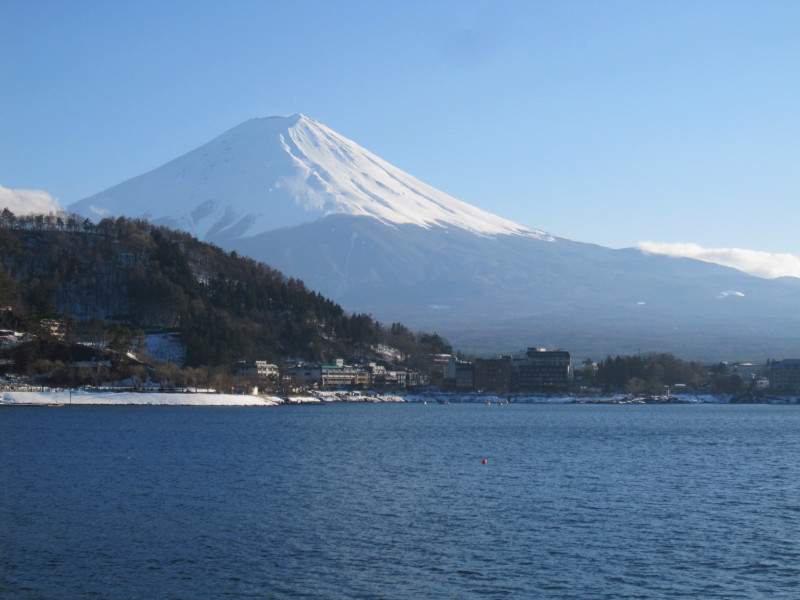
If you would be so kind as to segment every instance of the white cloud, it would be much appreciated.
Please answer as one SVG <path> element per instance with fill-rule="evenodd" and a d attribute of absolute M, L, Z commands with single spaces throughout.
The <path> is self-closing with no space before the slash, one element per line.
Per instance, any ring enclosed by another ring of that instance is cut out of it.
<path fill-rule="evenodd" d="M 110 214 L 110 210 L 101 208 L 94 206 L 96 205 L 90 205 L 89 207 L 89 211 L 93 214 L 98 216 L 99 217 L 104 217 Z"/>
<path fill-rule="evenodd" d="M 784 276 L 800 277 L 800 258 L 791 254 L 779 254 L 736 248 L 705 248 L 696 244 L 688 243 L 663 243 L 646 241 L 636 244 L 638 248 L 644 252 L 677 257 L 686 257 L 734 268 L 755 276 L 766 278 L 774 278 Z"/>
<path fill-rule="evenodd" d="M 19 189 L 13 190 L 0 186 L 0 210 L 7 208 L 16 215 L 22 215 L 34 213 L 40 214 L 60 213 L 62 209 L 57 199 L 45 192 L 40 190 L 29 190 Z"/>

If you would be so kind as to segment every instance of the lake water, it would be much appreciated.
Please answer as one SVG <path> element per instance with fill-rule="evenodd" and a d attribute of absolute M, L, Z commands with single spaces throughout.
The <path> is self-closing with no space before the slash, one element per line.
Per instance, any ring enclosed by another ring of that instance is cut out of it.
<path fill-rule="evenodd" d="M 667 405 L 663 406 L 339 404 L 269 408 L 229 407 L 1 407 L 0 420 L 0 598 L 8 599 L 173 599 L 262 598 L 269 599 L 674 598 L 748 598 L 795 599 L 800 597 L 800 406 Z"/>

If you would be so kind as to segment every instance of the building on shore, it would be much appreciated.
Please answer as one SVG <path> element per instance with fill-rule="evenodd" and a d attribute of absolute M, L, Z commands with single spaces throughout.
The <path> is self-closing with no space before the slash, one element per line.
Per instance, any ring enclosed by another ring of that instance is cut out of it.
<path fill-rule="evenodd" d="M 502 356 L 498 358 L 479 358 L 474 361 L 473 366 L 474 390 L 478 392 L 494 393 L 503 395 L 511 392 L 512 370 L 512 358 L 509 356 Z"/>
<path fill-rule="evenodd" d="M 370 371 L 360 366 L 344 365 L 342 361 L 338 361 L 334 364 L 330 365 L 321 365 L 320 370 L 320 385 L 321 389 L 329 390 L 344 389 L 364 389 L 370 385 L 371 381 Z"/>
<path fill-rule="evenodd" d="M 298 390 L 305 389 L 340 390 L 360 390 L 373 389 L 379 391 L 391 391 L 416 387 L 420 386 L 427 382 L 426 378 L 416 371 L 405 369 L 392 370 L 374 362 L 363 364 L 349 365 L 342 359 L 336 359 L 330 364 L 321 364 L 297 363 L 284 365 L 281 379 L 284 389 Z"/>
<path fill-rule="evenodd" d="M 570 389 L 572 375 L 571 358 L 570 353 L 565 350 L 549 350 L 529 347 L 524 357 L 514 360 L 512 366 L 512 390 L 519 392 L 553 393 L 564 392 Z"/>
<path fill-rule="evenodd" d="M 471 392 L 474 388 L 474 364 L 468 361 L 464 361 L 452 357 L 444 369 L 444 380 L 443 389 L 448 391 L 465 392 Z"/>
<path fill-rule="evenodd" d="M 773 362 L 769 366 L 768 371 L 769 387 L 770 391 L 781 392 L 796 393 L 800 392 L 800 359 L 787 359 L 779 361 Z"/>

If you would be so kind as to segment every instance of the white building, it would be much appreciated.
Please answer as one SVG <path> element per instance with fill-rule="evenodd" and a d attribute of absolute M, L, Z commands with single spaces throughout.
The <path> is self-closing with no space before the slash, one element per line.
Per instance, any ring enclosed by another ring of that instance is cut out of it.
<path fill-rule="evenodd" d="M 240 377 L 253 378 L 263 381 L 277 378 L 279 374 L 279 370 L 277 366 L 266 361 L 239 361 L 237 364 L 236 375 Z"/>

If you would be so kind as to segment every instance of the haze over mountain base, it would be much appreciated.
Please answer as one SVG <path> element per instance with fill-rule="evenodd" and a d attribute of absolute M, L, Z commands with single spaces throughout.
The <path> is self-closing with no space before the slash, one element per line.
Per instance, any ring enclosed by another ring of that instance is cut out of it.
<path fill-rule="evenodd" d="M 330 216 L 306 225 L 284 229 L 237 241 L 230 246 L 239 252 L 269 262 L 278 269 L 304 280 L 309 286 L 354 311 L 364 311 L 385 322 L 399 321 L 409 326 L 441 333 L 460 349 L 477 354 L 511 352 L 528 346 L 568 348 L 575 356 L 599 358 L 607 354 L 666 351 L 693 358 L 714 360 L 791 355 L 797 346 L 800 321 L 795 310 L 800 281 L 789 279 L 778 282 L 756 278 L 729 268 L 693 260 L 648 255 L 634 249 L 614 250 L 559 238 L 553 241 L 516 236 L 479 237 L 462 230 L 439 228 L 424 230 L 411 226 L 388 227 L 365 217 Z"/>

